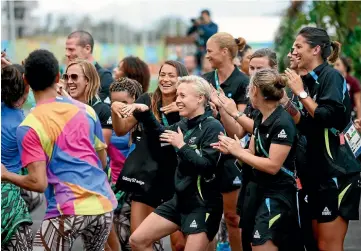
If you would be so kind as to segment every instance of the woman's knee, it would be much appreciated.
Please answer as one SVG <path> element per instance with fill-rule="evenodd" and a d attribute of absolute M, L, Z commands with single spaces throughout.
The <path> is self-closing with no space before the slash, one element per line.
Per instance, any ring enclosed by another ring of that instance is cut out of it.
<path fill-rule="evenodd" d="M 143 250 L 148 247 L 152 245 L 151 241 L 147 239 L 145 235 L 137 234 L 137 232 L 134 232 L 130 237 L 129 242 L 133 250 Z"/>
<path fill-rule="evenodd" d="M 239 224 L 240 217 L 238 216 L 236 212 L 225 212 L 224 214 L 224 218 L 226 222 L 227 226 L 233 227 L 234 228 L 238 228 Z"/>

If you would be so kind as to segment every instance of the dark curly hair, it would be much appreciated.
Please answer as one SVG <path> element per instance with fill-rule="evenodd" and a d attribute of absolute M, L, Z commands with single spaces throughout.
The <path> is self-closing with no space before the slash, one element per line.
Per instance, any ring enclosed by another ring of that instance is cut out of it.
<path fill-rule="evenodd" d="M 1 74 L 1 100 L 8 106 L 14 108 L 14 103 L 18 101 L 24 95 L 25 91 L 25 85 L 23 80 L 22 75 L 18 69 L 14 66 L 10 65 L 3 68 L 2 67 Z"/>
<path fill-rule="evenodd" d="M 50 87 L 54 84 L 59 73 L 59 65 L 58 61 L 55 57 L 54 54 L 47 50 L 40 49 L 32 52 L 28 56 L 25 61 L 25 78 L 28 83 L 33 91 L 42 91 Z"/>
<path fill-rule="evenodd" d="M 110 93 L 115 92 L 127 91 L 130 95 L 131 96 L 135 98 L 135 100 L 137 100 L 139 96 L 143 93 L 141 84 L 137 81 L 136 80 L 125 77 L 123 77 L 114 81 L 111 85 L 109 89 Z"/>

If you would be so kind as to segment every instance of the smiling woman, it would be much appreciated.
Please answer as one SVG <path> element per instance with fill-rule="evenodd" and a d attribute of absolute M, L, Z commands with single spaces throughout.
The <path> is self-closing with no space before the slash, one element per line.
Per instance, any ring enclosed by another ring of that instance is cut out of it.
<path fill-rule="evenodd" d="M 206 110 L 211 94 L 211 88 L 208 82 L 198 76 L 189 76 L 178 79 L 176 104 L 180 114 L 184 119 L 177 123 L 165 127 L 158 122 L 153 114 L 146 105 L 140 105 L 134 115 L 143 125 L 148 135 L 159 136 L 161 141 L 171 145 L 176 150 L 178 157 L 178 165 L 175 176 L 175 193 L 173 198 L 159 206 L 156 210 L 147 217 L 129 239 L 133 250 L 150 250 L 153 242 L 179 230 L 187 236 L 185 250 L 204 251 L 213 239 L 218 230 L 222 214 L 222 196 L 219 190 L 217 166 L 220 155 L 210 144 L 217 140 L 219 133 L 223 131 L 223 127 L 219 121 L 209 116 Z"/>
<path fill-rule="evenodd" d="M 121 181 L 121 190 L 132 193 L 131 218 L 131 232 L 135 231 L 137 228 L 152 211 L 164 201 L 168 200 L 173 196 L 174 190 L 173 178 L 177 160 L 173 148 L 169 146 L 160 147 L 159 142 L 150 142 L 146 134 L 142 131 L 136 130 L 133 134 L 133 141 L 137 146 L 130 155 L 126 162 L 123 170 L 127 170 L 127 164 L 131 163 L 137 166 L 138 170 L 143 168 L 148 169 L 155 166 L 160 170 L 155 177 L 150 181 L 146 183 L 152 188 L 148 191 L 134 191 L 134 187 L 130 188 L 125 181 Z M 176 88 L 178 77 L 187 76 L 188 73 L 184 65 L 176 61 L 166 61 L 160 68 L 158 79 L 158 86 L 154 93 L 145 93 L 138 98 L 134 104 L 126 104 L 123 102 L 112 102 L 112 111 L 114 130 L 117 136 L 121 136 L 125 135 L 135 127 L 139 121 L 133 115 L 133 111 L 140 105 L 146 105 L 150 108 L 158 121 L 166 126 L 174 124 L 180 120 L 178 109 L 175 103 L 177 89 Z M 171 236 L 172 246 L 182 246 L 184 241 L 182 235 L 176 233 Z M 157 242 L 155 246 L 158 251 L 163 249 L 161 243 Z M 146 157 L 152 160 L 147 162 L 143 161 Z"/>

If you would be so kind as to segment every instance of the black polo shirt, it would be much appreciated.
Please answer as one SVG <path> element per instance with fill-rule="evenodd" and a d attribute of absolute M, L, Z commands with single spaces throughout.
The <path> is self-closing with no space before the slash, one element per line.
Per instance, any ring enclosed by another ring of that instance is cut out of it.
<path fill-rule="evenodd" d="M 247 89 L 249 82 L 249 78 L 243 73 L 235 66 L 234 70 L 232 73 L 223 83 L 219 83 L 226 96 L 233 99 L 234 100 L 236 104 L 247 104 L 248 100 L 247 95 Z M 216 79 L 215 77 L 216 71 L 205 73 L 202 77 L 210 83 L 216 88 Z"/>
<path fill-rule="evenodd" d="M 296 128 L 292 117 L 286 112 L 282 106 L 278 106 L 274 112 L 262 123 L 262 113 L 259 113 L 254 122 L 255 150 L 255 155 L 261 157 L 268 158 L 270 148 L 271 144 L 287 145 L 292 147 L 290 152 L 280 171 L 276 175 L 272 175 L 253 168 L 254 181 L 264 188 L 266 194 L 271 196 L 277 194 L 283 193 L 283 190 L 287 190 L 285 194 L 289 194 L 289 190 L 286 188 L 295 188 L 295 180 L 290 172 L 294 172 L 294 163 L 296 140 Z M 262 149 L 263 146 L 264 152 Z"/>
<path fill-rule="evenodd" d="M 98 97 L 94 97 L 89 104 L 94 110 L 96 113 L 99 119 L 102 129 L 113 129 L 112 124 L 111 109 L 109 105 L 104 103 Z"/>
<path fill-rule="evenodd" d="M 341 74 L 326 63 L 322 63 L 312 71 L 318 76 L 317 82 L 310 73 L 302 77 L 304 84 L 308 87 L 310 97 L 318 104 L 313 117 L 304 108 L 300 121 L 297 126 L 301 133 L 307 137 L 307 159 L 308 163 L 307 177 L 316 183 L 321 179 L 323 180 L 339 176 L 346 173 L 360 172 L 360 166 L 355 165 L 348 162 L 341 163 L 350 157 L 346 153 L 341 151 L 340 144 L 340 140 L 339 136 L 333 134 L 329 129 L 334 128 L 342 132 L 351 120 L 351 107 L 350 98 L 348 92 L 344 92 L 344 79 Z M 337 167 L 331 163 L 340 163 Z"/>

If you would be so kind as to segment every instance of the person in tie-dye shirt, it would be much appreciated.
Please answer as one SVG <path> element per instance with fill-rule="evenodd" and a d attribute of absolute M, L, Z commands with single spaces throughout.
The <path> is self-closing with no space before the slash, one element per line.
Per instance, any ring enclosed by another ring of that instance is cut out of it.
<path fill-rule="evenodd" d="M 36 102 L 36 106 L 17 129 L 17 137 L 22 166 L 28 168 L 29 174 L 23 176 L 7 172 L 2 165 L 2 178 L 28 190 L 45 191 L 47 206 L 46 214 L 34 242 L 34 250 L 71 250 L 74 240 L 81 235 L 84 241 L 84 250 L 103 250 L 112 225 L 113 211 L 117 205 L 116 199 L 107 180 L 107 176 L 103 169 L 106 165 L 106 145 L 103 138 L 101 125 L 95 111 L 89 106 L 69 98 L 57 95 L 56 84 L 59 79 L 59 67 L 58 62 L 53 54 L 46 50 L 35 50 L 26 58 L 24 80 L 32 88 Z"/>

